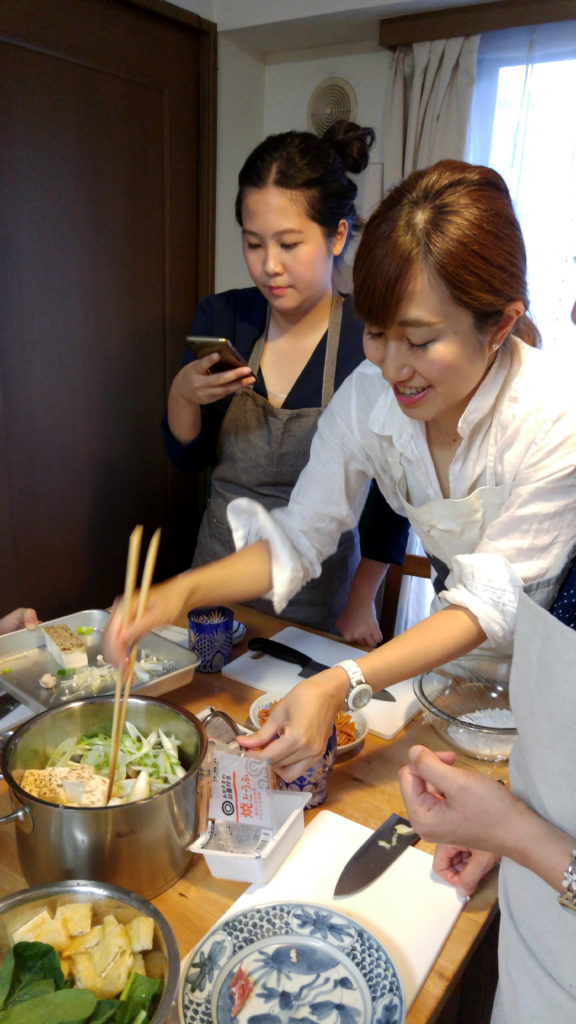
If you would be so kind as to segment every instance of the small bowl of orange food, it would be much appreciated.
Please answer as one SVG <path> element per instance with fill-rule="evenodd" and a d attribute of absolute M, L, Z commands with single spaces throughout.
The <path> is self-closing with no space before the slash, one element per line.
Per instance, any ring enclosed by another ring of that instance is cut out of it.
<path fill-rule="evenodd" d="M 336 758 L 354 751 L 360 748 L 368 731 L 368 724 L 365 715 L 361 712 L 339 711 L 335 722 L 337 738 Z M 275 704 L 284 697 L 286 693 L 267 693 L 260 696 L 252 703 L 249 713 L 250 720 L 257 730 L 263 725 Z"/>

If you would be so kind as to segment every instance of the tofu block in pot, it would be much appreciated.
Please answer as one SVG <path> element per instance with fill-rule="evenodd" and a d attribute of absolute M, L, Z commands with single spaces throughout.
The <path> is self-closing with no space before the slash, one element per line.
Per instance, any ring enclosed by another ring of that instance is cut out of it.
<path fill-rule="evenodd" d="M 42 627 L 45 637 L 45 645 L 47 650 L 57 663 L 65 668 L 77 668 L 89 665 L 86 648 L 81 639 L 75 635 L 67 625 L 59 625 L 51 626 L 47 625 Z"/>

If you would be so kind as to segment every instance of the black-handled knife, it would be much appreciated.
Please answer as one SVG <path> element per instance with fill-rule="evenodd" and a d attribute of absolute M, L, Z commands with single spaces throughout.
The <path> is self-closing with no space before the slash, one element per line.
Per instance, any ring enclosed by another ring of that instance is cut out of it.
<path fill-rule="evenodd" d="M 319 663 L 306 654 L 294 648 L 268 638 L 256 637 L 248 641 L 249 650 L 262 653 L 299 666 L 300 670 L 299 674 L 302 678 L 307 678 L 325 670 L 331 666 Z M 372 698 L 387 701 L 395 701 L 395 696 L 388 690 L 384 689 L 374 693 Z"/>
<path fill-rule="evenodd" d="M 410 846 L 416 843 L 421 838 L 411 826 L 409 821 L 393 813 L 358 849 L 347 862 L 340 875 L 334 891 L 334 897 L 351 895 L 365 888 L 373 882 Z"/>

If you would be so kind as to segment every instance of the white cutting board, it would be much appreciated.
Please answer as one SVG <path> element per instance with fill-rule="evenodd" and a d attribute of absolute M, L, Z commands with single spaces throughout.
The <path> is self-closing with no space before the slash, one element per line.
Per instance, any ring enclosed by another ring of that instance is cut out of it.
<path fill-rule="evenodd" d="M 299 674 L 299 667 L 271 656 L 249 651 L 232 661 L 222 669 L 222 674 L 264 692 L 281 693 L 291 689 L 303 679 Z M 391 686 L 389 691 L 397 697 L 395 702 L 372 700 L 363 711 L 368 721 L 369 732 L 389 740 L 421 709 L 413 691 L 413 681 L 409 679 Z M 308 655 L 320 663 L 331 666 L 346 658 L 356 659 L 366 653 L 355 647 L 293 627 L 286 627 L 271 638 L 276 641 L 286 644 Z"/>
<path fill-rule="evenodd" d="M 305 829 L 302 837 L 270 881 L 264 885 L 252 884 L 232 906 L 225 916 L 254 905 L 286 900 L 308 901 L 333 907 L 353 917 L 377 936 L 391 955 L 400 976 L 409 1009 L 455 923 L 466 900 L 432 871 L 432 854 L 410 847 L 376 880 L 364 890 L 348 897 L 334 898 L 332 894 L 341 870 L 355 851 L 372 833 L 369 828 L 329 811 L 321 811 Z"/>

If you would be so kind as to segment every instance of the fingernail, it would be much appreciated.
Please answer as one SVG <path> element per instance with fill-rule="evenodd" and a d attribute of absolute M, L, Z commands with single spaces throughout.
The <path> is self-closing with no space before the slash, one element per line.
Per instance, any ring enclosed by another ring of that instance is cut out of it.
<path fill-rule="evenodd" d="M 465 899 L 467 903 L 470 899 L 470 898 L 469 894 L 462 888 L 457 886 L 456 891 L 458 896 L 464 899 Z"/>

